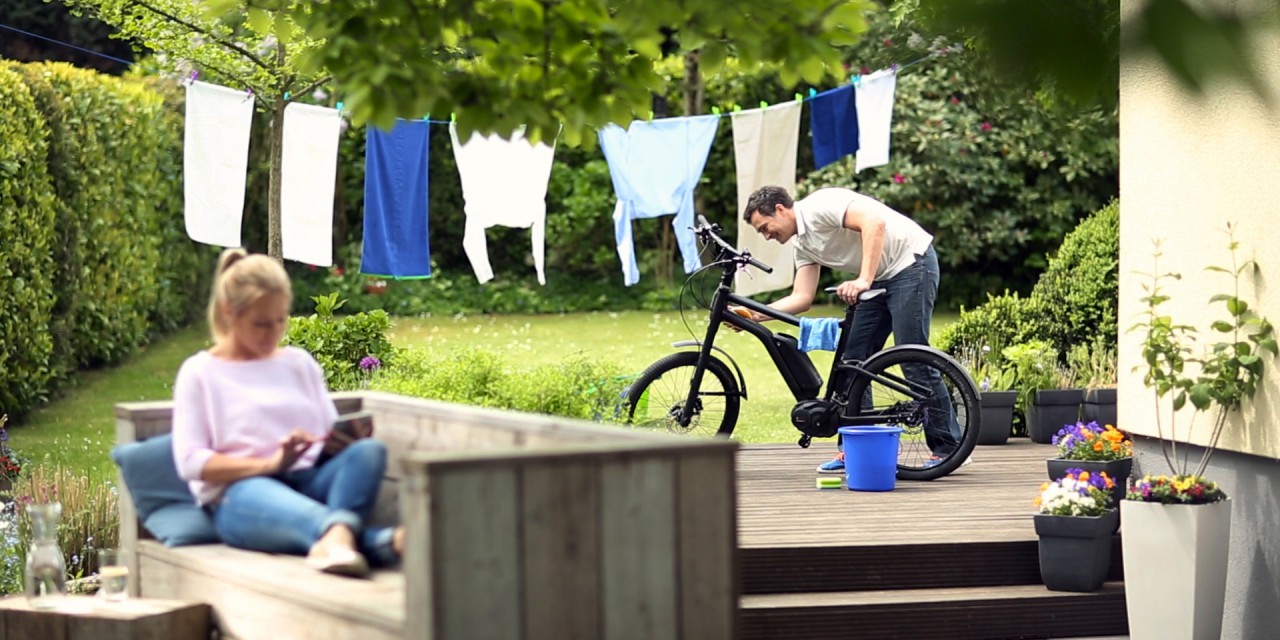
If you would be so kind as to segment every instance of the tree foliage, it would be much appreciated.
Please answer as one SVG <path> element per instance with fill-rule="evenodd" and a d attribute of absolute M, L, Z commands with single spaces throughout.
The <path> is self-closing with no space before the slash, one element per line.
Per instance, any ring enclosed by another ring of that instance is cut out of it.
<path fill-rule="evenodd" d="M 464 135 L 471 130 L 508 132 L 527 124 L 531 139 L 554 137 L 563 123 L 563 140 L 574 145 L 608 122 L 624 123 L 650 115 L 652 92 L 663 90 L 654 62 L 696 51 L 704 74 L 713 75 L 730 54 L 751 66 L 770 61 L 787 62 L 779 75 L 788 86 L 803 81 L 813 85 L 842 74 L 841 47 L 854 43 L 866 27 L 865 14 L 875 7 L 870 1 L 793 0 L 782 7 L 771 0 L 536 0 L 474 0 L 469 2 L 346 0 L 293 4 L 291 14 L 312 38 L 326 42 L 307 57 L 312 69 L 325 68 L 332 73 L 357 123 L 370 122 L 385 126 L 396 118 L 455 113 Z M 286 9 L 286 0 L 250 0 L 255 7 Z M 236 0 L 217 0 L 210 5 L 232 7 Z"/>

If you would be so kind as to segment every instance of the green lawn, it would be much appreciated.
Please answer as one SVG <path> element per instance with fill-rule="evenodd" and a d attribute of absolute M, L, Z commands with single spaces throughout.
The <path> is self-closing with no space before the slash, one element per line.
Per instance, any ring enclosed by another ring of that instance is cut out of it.
<path fill-rule="evenodd" d="M 693 338 L 677 312 L 632 312 L 518 316 L 466 316 L 395 319 L 391 338 L 396 346 L 442 350 L 485 348 L 503 354 L 509 366 L 522 368 L 555 363 L 575 354 L 615 363 L 626 373 L 638 373 L 658 358 L 674 351 L 670 343 Z M 207 329 L 195 326 L 161 340 L 117 368 L 84 373 L 76 387 L 11 430 L 11 446 L 36 460 L 84 468 L 96 475 L 114 478 L 114 470 L 105 453 L 115 441 L 112 405 L 118 402 L 171 398 L 173 379 L 182 360 L 208 344 Z M 716 340 L 742 367 L 750 399 L 744 402 L 735 436 L 746 442 L 793 442 L 797 435 L 788 418 L 794 401 L 761 345 L 750 336 L 725 331 Z M 685 316 L 697 337 L 702 336 L 706 313 L 691 312 Z M 831 352 L 813 353 L 813 360 L 824 377 L 831 363 Z M 840 316 L 842 307 L 816 307 L 808 316 Z M 955 314 L 935 315 L 935 329 L 955 320 Z"/>

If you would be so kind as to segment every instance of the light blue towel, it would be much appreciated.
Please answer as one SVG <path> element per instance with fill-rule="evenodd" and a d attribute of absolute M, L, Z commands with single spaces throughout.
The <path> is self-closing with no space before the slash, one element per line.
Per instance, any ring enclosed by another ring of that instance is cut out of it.
<path fill-rule="evenodd" d="M 800 334 L 798 340 L 799 349 L 804 352 L 817 350 L 830 351 L 836 351 L 839 345 L 840 319 L 836 318 L 800 318 Z"/>
<path fill-rule="evenodd" d="M 710 115 L 645 121 L 633 121 L 627 130 L 612 124 L 600 129 L 598 134 L 618 200 L 613 216 L 617 249 L 621 260 L 625 286 L 631 286 L 639 280 L 632 230 L 632 220 L 675 214 L 672 224 L 687 274 L 701 267 L 694 232 L 694 190 L 703 170 L 718 127 L 719 116 Z"/>
<path fill-rule="evenodd" d="M 428 241 L 428 160 L 429 124 L 424 121 L 398 120 L 390 133 L 370 127 L 367 135 L 365 181 L 365 206 L 361 273 L 397 278 L 423 278 L 431 276 L 430 255 Z"/>
<path fill-rule="evenodd" d="M 855 86 L 848 84 L 818 94 L 811 99 L 809 104 L 815 169 L 819 169 L 845 156 L 857 152 L 859 148 L 859 128 L 857 114 Z"/>

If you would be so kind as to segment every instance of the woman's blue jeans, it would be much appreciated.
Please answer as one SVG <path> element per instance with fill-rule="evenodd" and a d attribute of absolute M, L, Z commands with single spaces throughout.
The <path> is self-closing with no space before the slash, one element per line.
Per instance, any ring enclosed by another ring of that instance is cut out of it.
<path fill-rule="evenodd" d="M 897 345 L 912 344 L 929 345 L 929 332 L 940 279 L 940 271 L 935 250 L 931 245 L 910 267 L 890 278 L 873 281 L 872 289 L 886 289 L 884 294 L 858 304 L 855 317 L 842 351 L 842 359 L 863 361 L 883 348 L 891 332 Z M 931 414 L 949 416 L 945 424 L 925 424 L 924 429 L 927 445 L 935 455 L 948 456 L 958 445 L 961 435 L 947 391 L 936 369 L 903 365 L 903 373 L 911 380 L 927 379 L 934 392 L 935 410 Z"/>
<path fill-rule="evenodd" d="M 224 542 L 235 547 L 273 553 L 304 554 L 334 525 L 346 525 L 356 534 L 359 549 L 373 565 L 389 565 L 399 560 L 391 546 L 393 528 L 372 528 L 364 526 L 376 501 L 386 467 L 387 453 L 384 443 L 367 438 L 356 441 L 323 464 L 312 468 L 271 476 L 251 477 L 232 483 L 213 507 L 215 529 Z"/>

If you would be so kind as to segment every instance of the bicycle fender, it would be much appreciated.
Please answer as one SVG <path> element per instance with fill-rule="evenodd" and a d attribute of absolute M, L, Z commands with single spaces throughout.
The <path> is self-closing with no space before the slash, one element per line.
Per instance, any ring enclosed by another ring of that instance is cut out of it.
<path fill-rule="evenodd" d="M 745 379 L 740 367 L 729 353 L 718 346 L 712 345 L 713 350 L 722 354 L 732 366 L 736 375 L 737 375 L 743 399 L 748 399 L 747 386 L 746 388 Z M 691 340 L 672 342 L 674 348 L 694 347 L 701 349 L 702 345 L 701 341 Z"/>

